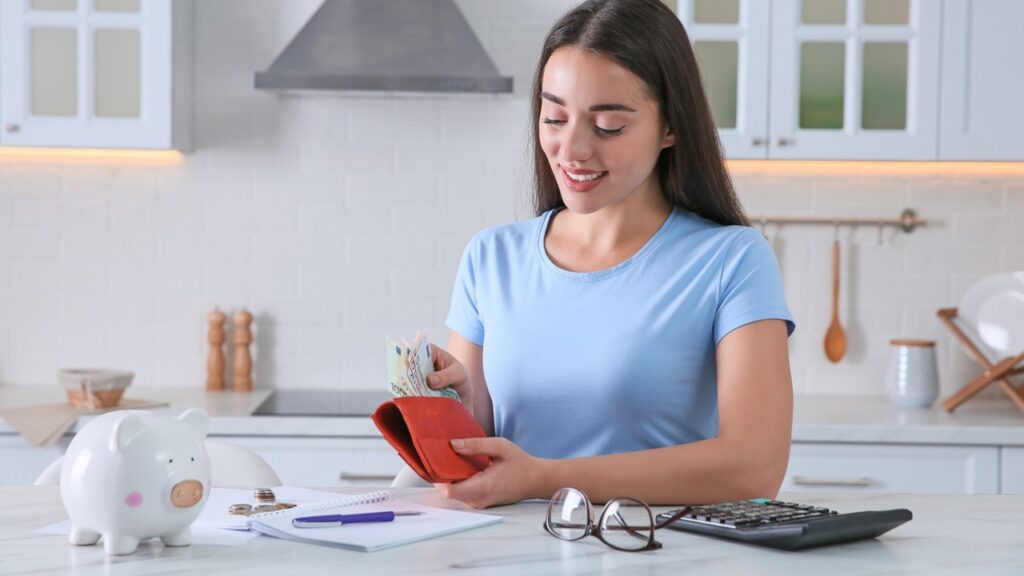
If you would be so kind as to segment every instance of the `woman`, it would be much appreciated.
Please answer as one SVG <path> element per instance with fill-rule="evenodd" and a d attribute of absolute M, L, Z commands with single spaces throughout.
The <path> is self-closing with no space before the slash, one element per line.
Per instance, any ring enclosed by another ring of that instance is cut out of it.
<path fill-rule="evenodd" d="M 678 18 L 658 0 L 589 0 L 558 20 L 545 42 L 533 88 L 536 218 L 479 232 L 463 253 L 448 319 L 449 351 L 437 348 L 432 388 L 453 387 L 491 438 L 452 441 L 457 453 L 491 455 L 493 465 L 465 481 L 439 486 L 447 496 L 481 507 L 549 496 L 561 486 L 575 486 L 597 502 L 628 495 L 655 504 L 702 503 L 776 495 L 787 465 L 793 404 L 786 338 L 793 329 L 774 255 L 762 237 L 749 227 L 727 175 L 693 52 Z"/>

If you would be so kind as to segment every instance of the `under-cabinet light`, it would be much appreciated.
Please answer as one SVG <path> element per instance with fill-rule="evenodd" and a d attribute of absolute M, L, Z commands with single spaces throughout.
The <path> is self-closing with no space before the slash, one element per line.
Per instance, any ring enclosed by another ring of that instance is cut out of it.
<path fill-rule="evenodd" d="M 176 166 L 182 164 L 183 156 L 181 152 L 174 150 L 106 149 L 80 148 L 11 147 L 0 147 L 0 164 L 24 163 L 41 164 L 108 165 L 128 166 Z"/>
<path fill-rule="evenodd" d="M 898 176 L 1024 176 L 1024 162 L 948 162 L 926 161 L 822 161 L 756 160 L 727 160 L 727 166 L 733 175 L 762 175 L 766 174 L 796 176 L 794 175 Z"/>

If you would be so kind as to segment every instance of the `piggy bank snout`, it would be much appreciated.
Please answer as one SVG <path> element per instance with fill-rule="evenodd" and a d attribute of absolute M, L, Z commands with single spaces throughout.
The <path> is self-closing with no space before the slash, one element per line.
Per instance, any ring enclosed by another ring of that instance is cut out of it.
<path fill-rule="evenodd" d="M 187 508 L 195 505 L 202 499 L 203 493 L 203 487 L 202 483 L 196 480 L 184 480 L 174 485 L 171 491 L 171 502 L 175 507 L 182 508 Z"/>

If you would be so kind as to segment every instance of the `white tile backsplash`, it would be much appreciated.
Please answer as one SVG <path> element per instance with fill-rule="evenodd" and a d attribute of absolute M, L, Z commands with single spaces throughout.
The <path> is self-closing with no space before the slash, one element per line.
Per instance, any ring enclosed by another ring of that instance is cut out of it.
<path fill-rule="evenodd" d="M 252 89 L 252 72 L 265 69 L 319 4 L 319 0 L 221 0 L 196 4 L 195 149 L 178 166 L 153 168 L 0 162 L 0 383 L 54 385 L 58 367 L 107 366 L 135 370 L 137 386 L 202 386 L 205 380 L 207 312 L 216 305 L 230 314 L 244 306 L 254 312 L 256 386 L 381 388 L 385 379 L 382 335 L 410 338 L 421 327 L 442 344 L 454 272 L 468 238 L 483 227 L 530 217 L 529 90 L 540 45 L 550 25 L 576 0 L 456 0 L 503 74 L 515 77 L 515 94 L 495 96 L 280 95 Z M 836 366 L 826 361 L 821 344 L 830 319 L 830 260 L 833 227 L 763 226 L 779 258 L 788 299 L 799 328 L 790 343 L 795 390 L 799 393 L 882 393 L 891 337 L 936 338 L 945 395 L 974 375 L 975 366 L 951 340 L 935 317 L 936 308 L 956 305 L 959 295 L 984 274 L 1024 268 L 1024 178 L 1001 175 L 870 174 L 855 168 L 847 174 L 778 173 L 744 169 L 736 174 L 735 185 L 756 227 L 761 215 L 894 216 L 912 205 L 930 225 L 909 235 L 870 226 L 839 231 L 843 249 L 842 318 L 850 339 L 848 356 Z"/>

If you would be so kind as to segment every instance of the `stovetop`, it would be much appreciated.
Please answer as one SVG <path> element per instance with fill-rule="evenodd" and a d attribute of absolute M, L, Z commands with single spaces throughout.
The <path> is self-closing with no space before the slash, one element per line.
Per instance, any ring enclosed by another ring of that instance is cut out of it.
<path fill-rule="evenodd" d="M 254 411 L 254 415 L 303 416 L 334 416 L 367 417 L 383 402 L 392 397 L 387 391 L 359 390 L 323 390 L 301 389 L 276 390 Z"/>

